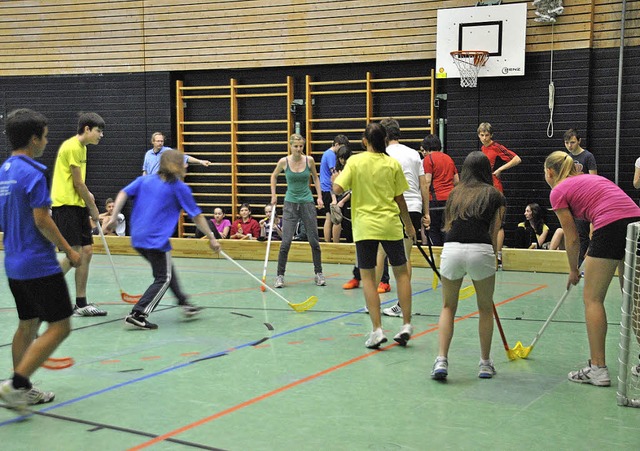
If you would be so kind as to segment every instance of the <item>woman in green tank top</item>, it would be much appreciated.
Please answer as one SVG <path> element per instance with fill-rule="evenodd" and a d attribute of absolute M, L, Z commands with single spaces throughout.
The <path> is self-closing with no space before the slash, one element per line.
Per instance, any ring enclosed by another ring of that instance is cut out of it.
<path fill-rule="evenodd" d="M 312 251 L 316 285 L 323 287 L 326 283 L 322 273 L 321 254 L 318 234 L 317 213 L 309 183 L 309 177 L 311 176 L 316 190 L 318 207 L 322 208 L 323 204 L 319 179 L 316 168 L 314 158 L 303 154 L 305 140 L 300 134 L 292 134 L 289 140 L 290 155 L 279 160 L 271 176 L 271 204 L 275 207 L 277 203 L 276 183 L 279 174 L 284 171 L 287 184 L 287 189 L 284 199 L 282 222 L 282 241 L 279 252 L 277 276 L 273 287 L 280 288 L 284 287 L 284 276 L 289 252 L 295 229 L 299 221 L 303 222 Z"/>

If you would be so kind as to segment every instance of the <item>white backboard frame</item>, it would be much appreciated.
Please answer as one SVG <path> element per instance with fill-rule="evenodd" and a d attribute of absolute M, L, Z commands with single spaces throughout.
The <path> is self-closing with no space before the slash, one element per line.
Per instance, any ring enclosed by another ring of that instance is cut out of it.
<path fill-rule="evenodd" d="M 436 78 L 461 78 L 449 52 L 457 50 L 482 50 L 489 51 L 489 61 L 479 70 L 478 77 L 525 76 L 525 57 L 527 6 L 525 2 L 512 4 L 461 8 L 439 9 L 437 15 Z"/>

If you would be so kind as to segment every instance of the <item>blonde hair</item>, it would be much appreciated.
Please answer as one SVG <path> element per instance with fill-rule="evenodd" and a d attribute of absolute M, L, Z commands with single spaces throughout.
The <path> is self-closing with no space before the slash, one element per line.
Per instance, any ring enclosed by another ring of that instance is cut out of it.
<path fill-rule="evenodd" d="M 563 151 L 555 151 L 548 156 L 545 161 L 545 168 L 553 170 L 555 174 L 555 180 L 556 184 L 571 176 L 577 175 L 578 172 L 575 166 L 573 158 L 567 153 Z"/>
<path fill-rule="evenodd" d="M 477 129 L 477 134 L 484 132 L 488 133 L 491 135 L 493 135 L 492 125 L 491 124 L 487 122 L 484 122 L 480 124 Z"/>
<path fill-rule="evenodd" d="M 290 144 L 293 144 L 294 141 L 302 141 L 303 143 L 304 144 L 306 140 L 305 139 L 302 135 L 295 133 L 290 136 L 289 141 Z"/>
<path fill-rule="evenodd" d="M 153 142 L 156 136 L 162 136 L 164 141 L 166 138 L 164 134 L 165 133 L 159 132 L 155 132 L 151 135 L 151 139 L 150 141 L 153 145 Z"/>

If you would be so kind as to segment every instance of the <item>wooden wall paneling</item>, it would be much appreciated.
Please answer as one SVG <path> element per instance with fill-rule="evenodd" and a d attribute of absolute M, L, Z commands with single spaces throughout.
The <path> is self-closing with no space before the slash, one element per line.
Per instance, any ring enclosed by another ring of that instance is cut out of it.
<path fill-rule="evenodd" d="M 30 2 L 0 2 L 0 57 L 5 63 L 0 68 L 0 75 L 21 75 L 44 74 L 142 72 L 144 65 L 144 42 L 143 38 L 144 10 L 139 1 L 114 0 L 109 2 L 99 1 L 72 2 L 64 5 L 56 2 L 38 2 L 38 6 Z"/>
<path fill-rule="evenodd" d="M 0 76 L 205 70 L 276 67 L 321 64 L 349 64 L 430 59 L 435 57 L 437 9 L 443 8 L 469 7 L 468 0 L 406 0 L 399 2 L 383 0 L 373 5 L 367 0 L 302 0 L 297 2 L 260 0 L 231 2 L 219 0 L 173 2 L 113 0 L 108 2 L 95 0 L 65 4 L 49 1 L 33 4 L 26 2 L 0 2 Z M 619 41 L 620 0 L 564 0 L 565 11 L 554 27 L 555 50 L 615 46 Z M 534 6 L 528 1 L 528 14 L 526 51 L 531 52 L 549 51 L 550 47 L 550 26 L 534 22 Z M 640 24 L 638 18 L 638 2 L 628 1 L 627 39 L 630 45 L 640 45 Z M 521 2 L 521 0 L 505 0 L 504 4 Z"/>
<path fill-rule="evenodd" d="M 594 48 L 604 48 L 619 47 L 620 43 L 622 1 L 618 1 L 614 2 L 602 0 L 594 0 L 594 18 L 595 22 L 594 27 Z M 625 45 L 632 46 L 640 45 L 640 2 L 627 0 L 626 5 L 625 30 Z"/>

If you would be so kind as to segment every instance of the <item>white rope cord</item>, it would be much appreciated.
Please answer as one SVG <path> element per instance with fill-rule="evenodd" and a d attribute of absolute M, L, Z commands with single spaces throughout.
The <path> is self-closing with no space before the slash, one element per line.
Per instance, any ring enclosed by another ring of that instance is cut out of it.
<path fill-rule="evenodd" d="M 553 67 L 554 45 L 554 24 L 552 21 L 551 29 L 552 27 L 551 52 L 550 73 L 549 96 L 549 105 L 550 115 L 547 130 L 547 135 L 549 138 L 553 137 L 554 132 L 553 115 L 554 111 L 555 95 L 555 87 L 553 81 Z"/>

